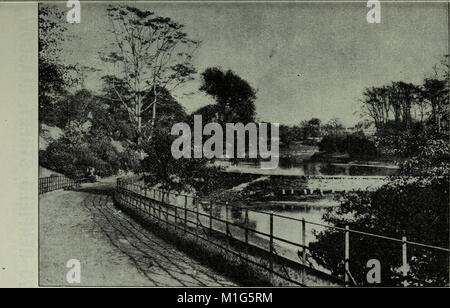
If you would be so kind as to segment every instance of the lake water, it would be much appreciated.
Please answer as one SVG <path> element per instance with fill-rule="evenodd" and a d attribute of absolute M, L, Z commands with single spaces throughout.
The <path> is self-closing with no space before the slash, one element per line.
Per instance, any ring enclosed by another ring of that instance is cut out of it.
<path fill-rule="evenodd" d="M 275 175 L 312 175 L 316 176 L 321 175 L 368 176 L 386 176 L 395 175 L 399 170 L 393 166 L 376 166 L 364 164 L 346 164 L 315 162 L 303 159 L 297 159 L 289 157 L 280 158 L 279 167 L 272 170 L 261 170 L 259 162 L 240 162 L 236 164 L 232 164 L 228 161 L 219 161 L 218 163 L 226 168 L 227 171 L 236 172 Z M 273 221 L 273 235 L 295 243 L 302 244 L 302 222 L 293 219 L 305 219 L 306 222 L 305 239 L 307 245 L 316 239 L 314 232 L 320 232 L 327 228 L 319 225 L 326 225 L 322 218 L 323 214 L 327 211 L 325 206 L 316 206 L 312 200 L 311 202 L 305 202 L 306 207 L 293 210 L 264 210 L 266 213 L 262 213 L 254 211 L 249 211 L 249 226 L 257 231 L 265 233 L 270 233 L 270 217 L 267 213 L 272 212 L 277 215 L 284 216 L 287 218 L 274 216 Z M 227 220 L 242 224 L 245 218 L 245 210 L 233 209 L 230 207 L 227 214 L 224 206 L 218 210 L 221 219 L 229 218 Z M 279 247 L 285 248 L 287 253 L 295 258 L 298 248 L 292 245 L 275 240 L 275 244 Z M 267 237 L 256 233 L 252 236 L 267 240 Z M 183 204 L 182 199 L 173 201 L 179 204 Z M 188 207 L 192 206 L 190 201 Z"/>
<path fill-rule="evenodd" d="M 302 222 L 293 219 L 305 219 L 306 223 L 306 244 L 314 240 L 313 230 L 321 231 L 326 228 L 315 224 L 320 224 L 327 225 L 322 219 L 322 215 L 326 212 L 327 207 L 323 206 L 315 206 L 315 201 L 310 202 L 304 202 L 305 208 L 298 208 L 294 210 L 257 210 L 253 211 L 249 208 L 248 213 L 249 223 L 249 227 L 263 233 L 270 234 L 270 215 L 267 213 L 274 213 L 273 222 L 273 235 L 296 243 L 301 243 L 302 239 Z M 242 208 L 229 206 L 227 214 L 225 206 L 214 203 L 214 207 L 213 216 L 218 219 L 225 220 L 238 224 L 242 224 L 245 220 L 245 209 Z M 207 202 L 199 207 L 199 212 L 205 215 L 199 218 L 207 225 L 209 213 L 208 209 L 209 203 Z M 172 195 L 169 200 L 165 199 L 168 203 L 182 207 L 184 203 L 184 197 L 180 196 L 178 197 Z M 194 210 L 193 200 L 190 196 L 187 200 L 187 205 L 189 209 Z M 267 236 L 255 234 L 257 236 L 267 240 Z M 292 247 L 292 246 L 280 243 L 281 246 Z M 195 220 L 195 215 L 191 213 L 192 218 Z M 242 230 L 236 227 L 236 230 Z M 275 215 L 285 216 L 279 217 Z"/>
<path fill-rule="evenodd" d="M 264 170 L 260 168 L 260 163 L 256 161 L 254 162 L 239 162 L 235 164 L 228 162 L 222 162 L 219 164 L 227 167 L 227 171 L 236 172 L 280 175 L 336 175 L 359 176 L 387 176 L 394 175 L 398 172 L 398 168 L 394 166 L 382 166 L 362 164 L 349 164 L 316 162 L 286 157 L 281 157 L 277 168 L 275 169 Z"/>
<path fill-rule="evenodd" d="M 314 231 L 323 231 L 327 227 L 316 225 L 315 224 L 327 225 L 322 219 L 322 215 L 326 212 L 326 208 L 322 207 L 313 207 L 309 206 L 302 209 L 290 210 L 268 211 L 264 211 L 264 213 L 253 211 L 249 211 L 248 215 L 249 219 L 249 225 L 258 231 L 269 234 L 270 232 L 270 217 L 267 213 L 274 212 L 273 223 L 273 235 L 276 237 L 282 238 L 295 243 L 302 243 L 302 222 L 297 220 L 305 219 L 306 223 L 305 225 L 306 243 L 308 243 L 315 240 Z M 228 219 L 237 222 L 242 222 L 245 218 L 245 210 L 229 209 Z M 279 242 L 280 246 L 291 247 L 291 245 Z M 225 209 L 222 209 L 222 216 L 226 218 Z M 268 238 L 259 234 L 255 235 L 264 238 Z M 283 218 L 276 215 L 284 216 Z"/>
<path fill-rule="evenodd" d="M 357 176 L 384 176 L 395 175 L 397 172 L 397 168 L 390 166 L 385 167 L 381 166 L 346 164 L 315 162 L 302 159 L 298 160 L 290 158 L 281 158 L 278 168 L 273 170 L 261 170 L 259 162 L 240 162 L 236 164 L 232 164 L 226 161 L 220 161 L 221 165 L 227 167 L 227 171 L 249 173 L 287 175 L 334 175 Z M 292 210 L 285 210 L 281 209 L 273 211 L 273 213 L 290 218 L 301 219 L 311 223 L 306 223 L 306 244 L 315 240 L 314 231 L 321 231 L 326 228 L 315 224 L 327 224 L 321 219 L 326 210 L 325 206 L 316 206 L 312 200 L 311 202 L 305 202 L 306 206 L 303 208 Z M 274 224 L 273 235 L 297 243 L 301 243 L 302 239 L 302 224 L 298 221 L 274 216 Z M 249 211 L 249 218 L 250 226 L 260 232 L 269 233 L 270 229 L 270 224 L 269 215 L 257 212 Z M 224 206 L 220 211 L 221 218 L 229 217 L 230 221 L 239 222 L 243 222 L 245 213 L 243 210 L 230 209 L 227 217 Z M 288 244 L 279 243 L 279 245 L 293 248 Z M 257 234 L 255 235 L 266 239 L 266 237 Z M 270 213 L 272 210 L 264 210 L 264 212 Z"/>

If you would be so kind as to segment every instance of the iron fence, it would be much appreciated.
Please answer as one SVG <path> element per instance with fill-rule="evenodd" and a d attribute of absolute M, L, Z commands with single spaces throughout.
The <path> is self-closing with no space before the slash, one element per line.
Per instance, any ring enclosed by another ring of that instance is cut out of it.
<path fill-rule="evenodd" d="M 56 190 L 68 188 L 73 187 L 77 185 L 78 181 L 68 178 L 64 176 L 48 176 L 50 177 L 45 177 L 39 178 L 38 183 L 38 193 L 41 194 Z"/>
<path fill-rule="evenodd" d="M 300 271 L 299 280 L 293 283 L 306 286 L 307 270 L 313 270 L 313 275 L 328 276 L 333 283 L 337 281 L 345 285 L 359 285 L 352 275 L 351 270 L 352 261 L 350 257 L 351 245 L 351 240 L 359 236 L 358 241 L 363 237 L 369 240 L 380 240 L 398 244 L 398 254 L 401 259 L 401 265 L 399 269 L 404 278 L 403 285 L 408 286 L 407 279 L 409 269 L 408 260 L 412 259 L 412 255 L 408 255 L 408 250 L 412 248 L 419 248 L 444 253 L 448 259 L 449 249 L 410 241 L 405 236 L 400 239 L 350 229 L 347 225 L 343 228 L 281 215 L 275 213 L 238 206 L 212 200 L 150 188 L 127 179 L 117 179 L 117 191 L 120 199 L 135 208 L 138 212 L 147 215 L 186 232 L 191 232 L 198 237 L 202 234 L 208 235 L 217 234 L 268 253 L 271 260 L 276 259 L 292 264 L 297 264 Z M 314 231 L 321 231 L 327 229 L 332 229 L 342 234 L 343 249 L 339 253 L 343 263 L 342 273 L 337 276 L 319 265 L 312 257 L 309 244 L 315 240 Z M 251 218 L 257 218 L 260 223 L 256 225 L 252 223 Z M 268 270 L 273 272 L 271 262 Z"/>

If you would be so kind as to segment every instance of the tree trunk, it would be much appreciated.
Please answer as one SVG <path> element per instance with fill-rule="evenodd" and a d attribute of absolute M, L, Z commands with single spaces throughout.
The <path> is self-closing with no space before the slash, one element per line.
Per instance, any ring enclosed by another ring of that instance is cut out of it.
<path fill-rule="evenodd" d="M 136 104 L 135 109 L 137 124 L 137 143 L 139 146 L 141 142 L 142 124 L 141 103 L 141 98 L 139 95 L 136 100 Z"/>
<path fill-rule="evenodd" d="M 152 134 L 155 127 L 156 117 L 156 107 L 157 97 L 156 86 L 153 86 L 153 92 L 154 96 L 153 103 L 152 122 Z"/>
<path fill-rule="evenodd" d="M 153 130 L 155 126 L 156 116 L 156 98 L 153 104 L 153 108 L 152 121 L 152 130 Z"/>

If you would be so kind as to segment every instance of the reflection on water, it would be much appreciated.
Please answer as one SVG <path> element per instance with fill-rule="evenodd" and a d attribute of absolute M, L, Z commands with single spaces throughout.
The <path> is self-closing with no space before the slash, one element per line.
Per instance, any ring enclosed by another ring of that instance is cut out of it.
<path fill-rule="evenodd" d="M 311 222 L 317 224 L 327 224 L 322 220 L 322 216 L 327 209 L 318 207 L 311 207 L 307 206 L 302 209 L 273 211 L 274 215 L 273 222 L 273 236 L 281 238 L 300 244 L 302 240 L 302 225 L 301 221 L 275 216 L 278 215 L 298 219 L 305 219 L 306 222 Z M 248 214 L 249 222 L 249 227 L 261 232 L 269 234 L 270 232 L 270 215 L 268 215 L 269 211 L 266 213 L 253 211 L 249 210 Z M 229 209 L 228 218 L 236 223 L 243 223 L 245 220 L 245 210 L 241 208 L 230 207 Z M 324 230 L 324 227 L 306 223 L 306 242 L 307 244 L 315 239 L 313 234 L 313 230 L 320 231 Z M 227 217 L 226 212 L 224 207 L 222 207 L 221 215 L 224 219 Z M 285 245 L 282 243 L 278 244 L 288 247 L 290 245 Z"/>
<path fill-rule="evenodd" d="M 326 175 L 343 175 L 341 174 L 356 176 L 367 176 L 371 175 L 376 176 L 388 176 L 397 174 L 397 169 L 391 168 L 372 166 L 362 166 L 348 165 L 342 166 L 344 165 L 328 164 L 323 164 L 320 168 L 320 173 Z"/>
<path fill-rule="evenodd" d="M 257 231 L 270 234 L 270 213 L 274 213 L 273 222 L 273 235 L 286 240 L 300 244 L 302 243 L 302 218 L 306 221 L 305 228 L 306 226 L 306 245 L 315 240 L 314 231 L 323 231 L 326 227 L 319 225 L 329 225 L 321 219 L 327 208 L 328 207 L 318 206 L 313 203 L 305 203 L 305 207 L 287 210 L 259 210 L 255 211 L 251 210 L 251 205 L 248 209 L 248 227 Z M 200 218 L 207 220 L 207 216 L 212 214 L 214 218 L 235 223 L 238 225 L 245 225 L 245 208 L 229 205 L 227 213 L 227 207 L 223 204 L 214 202 L 211 209 L 211 202 L 206 202 L 198 201 L 198 211 L 205 216 Z M 189 198 L 186 206 L 191 210 L 195 211 L 197 207 L 192 203 L 193 199 Z M 181 199 L 171 197 L 170 203 L 176 205 L 183 204 Z M 279 245 L 290 249 L 294 248 L 291 245 L 277 241 L 274 241 Z M 266 240 L 268 238 L 259 234 L 254 234 Z"/>
<path fill-rule="evenodd" d="M 315 241 L 314 231 L 322 231 L 327 227 L 315 225 L 315 224 L 328 225 L 321 219 L 326 210 L 326 207 L 315 206 L 312 202 L 303 208 L 292 210 L 283 210 L 283 209 L 271 211 L 267 210 L 255 211 L 248 209 L 248 222 L 247 227 L 266 234 L 270 234 L 270 217 L 269 213 L 273 212 L 275 214 L 273 218 L 273 236 L 292 242 L 302 244 L 302 219 L 309 223 L 305 223 L 305 244 Z M 181 207 L 185 206 L 193 212 L 197 211 L 202 214 L 199 218 L 204 226 L 209 225 L 209 215 L 213 215 L 217 224 L 219 220 L 232 222 L 238 225 L 245 225 L 245 220 L 246 209 L 229 205 L 227 210 L 225 204 L 214 202 L 198 200 L 195 205 L 192 196 L 186 199 L 181 196 L 170 195 L 172 196 L 165 201 L 171 204 Z M 274 242 L 278 247 L 282 247 L 294 256 L 300 248 L 274 239 Z M 252 235 L 267 241 L 269 237 L 256 233 Z M 189 219 L 195 222 L 195 215 L 190 213 Z M 239 236 L 234 228 L 234 237 Z M 279 217 L 275 215 L 284 216 Z M 288 218 L 295 218 L 296 220 Z"/>
<path fill-rule="evenodd" d="M 316 162 L 298 159 L 290 157 L 281 157 L 279 162 L 278 169 L 285 171 L 285 170 L 289 170 L 291 174 L 304 175 L 341 175 L 364 176 L 376 175 L 379 176 L 385 176 L 396 175 L 397 169 L 390 167 L 344 164 Z M 260 162 L 254 161 L 248 161 L 244 162 L 238 162 L 232 166 L 235 167 L 245 169 L 260 168 Z"/>

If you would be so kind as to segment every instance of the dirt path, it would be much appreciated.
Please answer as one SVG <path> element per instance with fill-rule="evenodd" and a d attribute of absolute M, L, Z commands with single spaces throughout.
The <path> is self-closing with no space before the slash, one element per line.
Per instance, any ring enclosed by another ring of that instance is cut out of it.
<path fill-rule="evenodd" d="M 78 259 L 81 263 L 81 286 L 233 286 L 234 283 L 195 261 L 146 230 L 113 206 L 109 193 L 113 186 L 114 180 L 110 179 L 100 183 L 86 184 L 78 191 L 55 191 L 40 196 L 39 227 L 40 236 L 39 243 L 39 271 L 40 285 L 70 285 L 66 280 L 66 274 L 69 269 L 64 266 L 69 259 Z"/>

